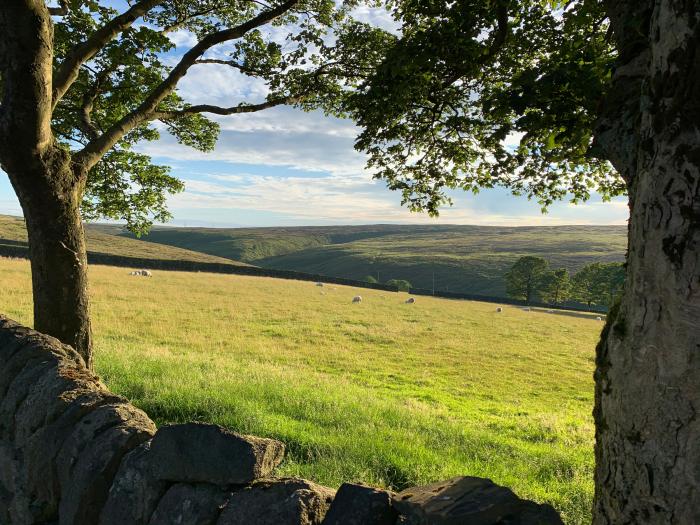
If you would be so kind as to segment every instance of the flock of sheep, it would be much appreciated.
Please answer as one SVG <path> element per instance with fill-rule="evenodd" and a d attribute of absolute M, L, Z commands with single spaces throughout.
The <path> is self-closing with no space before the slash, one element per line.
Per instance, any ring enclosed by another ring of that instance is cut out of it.
<path fill-rule="evenodd" d="M 128 274 L 132 276 L 137 276 L 152 277 L 152 274 L 149 270 L 141 269 L 139 270 L 134 270 Z M 361 295 L 357 295 L 352 298 L 352 303 L 361 303 L 363 299 Z M 417 301 L 414 297 L 410 297 L 403 302 L 406 304 L 413 304 Z M 503 312 L 503 307 L 497 307 L 495 312 L 499 313 Z M 316 282 L 316 287 L 323 287 L 324 283 L 320 282 Z M 532 310 L 528 307 L 526 307 L 521 309 L 526 312 L 530 312 Z M 603 321 L 602 317 L 596 317 L 596 321 Z M 554 313 L 554 310 L 547 310 L 547 313 Z"/>
<path fill-rule="evenodd" d="M 352 303 L 361 303 L 363 299 L 361 295 L 357 295 L 352 298 Z M 403 302 L 406 304 L 413 304 L 417 301 L 414 297 L 410 297 Z M 497 307 L 496 310 L 497 313 L 503 313 L 503 307 Z M 521 311 L 529 312 L 531 311 L 531 307 L 524 307 Z M 316 286 L 323 287 L 324 283 L 320 282 L 316 282 Z M 548 313 L 555 313 L 555 311 L 550 309 L 545 311 Z M 595 319 L 602 322 L 603 318 L 599 316 Z"/>
<path fill-rule="evenodd" d="M 363 299 L 361 295 L 357 295 L 352 298 L 352 303 L 361 303 Z M 404 301 L 407 304 L 414 304 L 417 300 L 413 297 L 411 297 Z M 318 287 L 323 287 L 325 283 L 321 282 L 317 282 L 314 284 Z"/>

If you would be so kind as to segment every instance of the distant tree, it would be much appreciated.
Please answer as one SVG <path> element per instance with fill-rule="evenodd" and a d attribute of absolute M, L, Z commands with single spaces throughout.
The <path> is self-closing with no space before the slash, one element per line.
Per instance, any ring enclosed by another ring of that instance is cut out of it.
<path fill-rule="evenodd" d="M 374 284 L 378 283 L 378 280 L 374 277 L 370 275 L 367 275 L 364 279 L 365 282 Z"/>
<path fill-rule="evenodd" d="M 524 256 L 519 259 L 505 275 L 507 293 L 511 297 L 524 300 L 530 302 L 540 295 L 542 289 L 543 281 L 547 274 L 548 266 L 547 261 L 542 258 L 533 256 Z"/>
<path fill-rule="evenodd" d="M 572 276 L 572 297 L 577 301 L 586 304 L 590 308 L 593 304 L 597 304 L 596 299 L 595 284 L 599 277 L 599 269 L 600 263 L 593 263 L 583 267 Z"/>
<path fill-rule="evenodd" d="M 608 263 L 601 265 L 600 272 L 600 277 L 598 281 L 598 287 L 596 291 L 596 296 L 601 300 L 601 304 L 605 304 L 611 308 L 622 292 L 625 281 L 625 269 L 623 264 L 619 263 Z"/>
<path fill-rule="evenodd" d="M 397 287 L 399 291 L 403 291 L 408 292 L 412 286 L 412 285 L 409 281 L 405 280 L 395 279 L 391 279 L 386 282 L 386 284 L 391 286 L 395 286 Z"/>
<path fill-rule="evenodd" d="M 560 268 L 556 270 L 548 272 L 543 276 L 542 283 L 542 296 L 545 301 L 554 304 L 558 304 L 568 299 L 571 292 L 571 282 L 567 268 Z"/>
<path fill-rule="evenodd" d="M 590 306 L 594 305 L 604 305 L 610 307 L 621 292 L 625 281 L 625 273 L 624 266 L 619 263 L 592 263 L 581 268 L 574 276 L 572 280 L 573 292 L 575 299 Z"/>

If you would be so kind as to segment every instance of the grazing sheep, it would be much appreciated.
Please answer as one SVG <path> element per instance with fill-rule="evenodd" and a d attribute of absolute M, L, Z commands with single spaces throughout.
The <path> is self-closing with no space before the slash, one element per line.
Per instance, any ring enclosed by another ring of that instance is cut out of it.
<path fill-rule="evenodd" d="M 353 303 L 361 303 L 362 301 L 362 297 L 358 295 L 358 296 L 353 297 L 352 302 Z"/>
<path fill-rule="evenodd" d="M 404 302 L 407 304 L 412 304 L 416 302 L 415 298 L 411 297 Z"/>
<path fill-rule="evenodd" d="M 317 282 L 314 284 L 318 287 L 323 287 L 324 285 L 325 284 L 321 282 Z"/>
<path fill-rule="evenodd" d="M 596 320 L 598 321 L 602 321 L 602 318 L 598 316 L 597 318 L 596 316 Z"/>
<path fill-rule="evenodd" d="M 136 276 L 141 276 L 152 277 L 152 273 L 149 271 L 144 269 L 142 270 L 136 270 L 129 273 L 129 275 Z"/>

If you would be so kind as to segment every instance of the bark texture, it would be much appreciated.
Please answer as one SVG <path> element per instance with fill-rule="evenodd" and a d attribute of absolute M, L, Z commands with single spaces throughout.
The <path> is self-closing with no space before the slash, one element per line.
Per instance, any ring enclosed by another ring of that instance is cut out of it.
<path fill-rule="evenodd" d="M 608 3 L 612 27 L 620 52 L 620 64 L 613 81 L 613 89 L 600 125 L 598 139 L 629 185 L 631 210 L 626 288 L 617 311 L 611 314 L 598 349 L 596 379 L 596 489 L 594 524 L 663 524 L 700 523 L 700 307 L 700 91 L 700 3 L 696 0 L 621 1 Z"/>
<path fill-rule="evenodd" d="M 53 336 L 74 347 L 90 366 L 92 361 L 91 350 L 92 344 L 87 290 L 86 253 L 79 207 L 86 179 L 86 171 L 71 162 L 70 154 L 56 144 L 51 129 L 53 37 L 50 16 L 43 0 L 7 0 L 0 10 L 0 62 L 3 82 L 2 104 L 0 108 L 0 166 L 8 175 L 22 206 L 28 229 L 34 300 L 34 322 L 36 329 Z"/>

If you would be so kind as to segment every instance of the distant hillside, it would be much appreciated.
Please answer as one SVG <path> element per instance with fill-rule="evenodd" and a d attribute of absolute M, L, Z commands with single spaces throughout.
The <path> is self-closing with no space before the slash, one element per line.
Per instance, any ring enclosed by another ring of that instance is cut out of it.
<path fill-rule="evenodd" d="M 86 229 L 87 245 L 88 251 L 102 254 L 149 259 L 176 260 L 233 264 L 243 264 L 232 260 L 168 245 L 153 243 L 113 234 L 122 232 L 120 227 L 113 229 L 90 225 Z M 0 251 L 3 246 L 27 246 L 27 235 L 23 218 L 0 215 Z"/>
<path fill-rule="evenodd" d="M 146 238 L 152 243 L 160 243 L 250 263 L 262 267 L 293 270 L 357 279 L 371 275 L 383 281 L 390 279 L 406 279 L 416 287 L 432 288 L 434 274 L 436 290 L 504 296 L 503 274 L 518 257 L 529 254 L 543 256 L 553 267 L 567 267 L 571 272 L 590 262 L 623 261 L 627 243 L 625 226 L 510 227 L 372 225 L 359 226 L 218 229 L 156 227 Z M 101 232 L 130 236 L 119 227 L 102 225 L 97 227 Z"/>
<path fill-rule="evenodd" d="M 256 228 L 194 228 L 172 227 L 154 227 L 146 238 L 149 242 L 170 245 L 250 263 L 266 258 L 293 253 L 308 249 L 386 235 L 391 232 L 399 233 L 404 226 L 375 225 L 371 226 L 294 227 Z M 90 226 L 106 233 L 131 237 L 135 237 L 118 225 L 101 225 Z"/>

